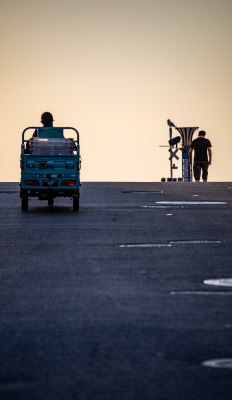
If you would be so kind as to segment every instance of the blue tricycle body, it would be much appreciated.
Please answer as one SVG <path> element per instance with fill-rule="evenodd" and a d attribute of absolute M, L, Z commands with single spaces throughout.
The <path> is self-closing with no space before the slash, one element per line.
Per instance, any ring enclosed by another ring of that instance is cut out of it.
<path fill-rule="evenodd" d="M 22 134 L 21 157 L 21 185 L 20 195 L 22 202 L 22 211 L 28 211 L 28 199 L 31 197 L 36 197 L 40 200 L 47 200 L 49 205 L 52 206 L 55 197 L 60 197 L 67 196 L 73 198 L 73 209 L 78 212 L 79 204 L 80 170 L 81 160 L 80 156 L 79 139 L 79 133 L 75 128 L 69 127 L 27 127 Z M 71 139 L 66 139 L 63 134 L 64 130 L 73 130 L 77 136 L 77 140 Z M 36 132 L 36 136 L 28 140 L 24 139 L 25 132 L 32 129 Z"/>

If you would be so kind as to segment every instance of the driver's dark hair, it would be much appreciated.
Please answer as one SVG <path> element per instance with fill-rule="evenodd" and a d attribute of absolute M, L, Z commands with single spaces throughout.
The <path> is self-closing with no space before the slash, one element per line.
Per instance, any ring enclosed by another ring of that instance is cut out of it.
<path fill-rule="evenodd" d="M 52 126 L 53 124 L 53 117 L 51 113 L 49 112 L 44 112 L 41 116 L 41 123 L 46 126 Z"/>
<path fill-rule="evenodd" d="M 198 134 L 198 136 L 205 136 L 206 134 L 206 132 L 204 130 L 200 130 Z"/>

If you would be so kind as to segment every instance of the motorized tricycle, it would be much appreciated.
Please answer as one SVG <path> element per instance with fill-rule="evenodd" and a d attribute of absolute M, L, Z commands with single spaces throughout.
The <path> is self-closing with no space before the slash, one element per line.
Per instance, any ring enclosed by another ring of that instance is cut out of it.
<path fill-rule="evenodd" d="M 21 180 L 20 187 L 21 207 L 23 211 L 28 211 L 28 199 L 35 196 L 40 200 L 47 200 L 49 206 L 52 206 L 56 197 L 71 197 L 73 200 L 73 211 L 79 211 L 79 201 L 80 173 L 81 161 L 79 143 L 79 133 L 74 127 L 27 127 L 22 134 L 21 157 Z M 64 138 L 64 131 L 71 130 L 75 132 L 77 139 L 69 138 Z M 33 136 L 29 139 L 25 139 L 25 133 L 29 130 L 34 130 Z"/>

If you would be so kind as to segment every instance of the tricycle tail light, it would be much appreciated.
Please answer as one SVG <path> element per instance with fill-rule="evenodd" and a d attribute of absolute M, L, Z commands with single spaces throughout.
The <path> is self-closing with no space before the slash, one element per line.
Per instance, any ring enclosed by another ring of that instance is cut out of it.
<path fill-rule="evenodd" d="M 37 180 L 25 180 L 25 184 L 29 186 L 39 186 L 39 181 Z"/>
<path fill-rule="evenodd" d="M 61 185 L 64 186 L 74 186 L 76 182 L 76 180 L 63 180 Z"/>

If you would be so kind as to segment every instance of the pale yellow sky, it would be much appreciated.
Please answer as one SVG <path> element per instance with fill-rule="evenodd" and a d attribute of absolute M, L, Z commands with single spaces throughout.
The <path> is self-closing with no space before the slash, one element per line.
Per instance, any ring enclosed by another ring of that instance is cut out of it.
<path fill-rule="evenodd" d="M 56 126 L 73 126 L 79 130 L 83 165 L 81 181 L 159 181 L 162 176 L 169 177 L 168 149 L 158 147 L 168 142 L 168 127 L 166 121 L 169 117 L 178 126 L 198 126 L 205 131 L 213 146 L 213 164 L 210 168 L 209 181 L 232 181 L 230 153 L 232 145 L 230 127 L 232 81 L 231 77 L 232 57 L 231 50 L 232 28 L 232 0 L 50 0 L 0 0 L 1 83 L 0 181 L 18 181 L 20 177 L 19 162 L 21 133 L 24 128 L 31 125 L 39 125 L 42 112 L 49 111 L 53 113 Z M 175 176 L 181 176 L 181 163 Z"/>

